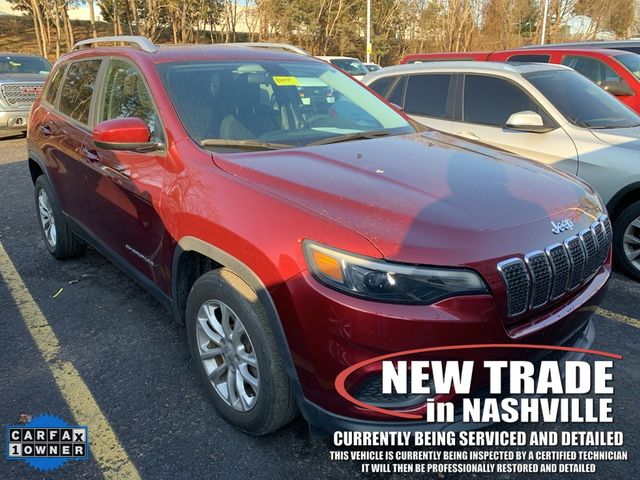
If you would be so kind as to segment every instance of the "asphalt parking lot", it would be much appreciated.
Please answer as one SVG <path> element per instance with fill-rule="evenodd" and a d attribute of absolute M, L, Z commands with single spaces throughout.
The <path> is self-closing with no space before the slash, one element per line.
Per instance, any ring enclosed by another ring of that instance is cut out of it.
<path fill-rule="evenodd" d="M 358 463 L 332 462 L 328 456 L 333 447 L 329 441 L 310 439 L 306 423 L 299 419 L 274 435 L 255 439 L 238 432 L 218 417 L 193 372 L 183 330 L 147 293 L 94 250 L 79 259 L 59 263 L 48 254 L 37 229 L 24 138 L 0 139 L 0 244 L 58 340 L 60 356 L 76 369 L 110 426 L 125 454 L 143 479 L 259 478 L 360 478 Z M 615 367 L 614 425 L 600 425 L 595 428 L 623 430 L 629 462 L 599 464 L 597 478 L 637 478 L 640 420 L 637 412 L 640 372 L 640 284 L 614 273 L 601 311 L 595 317 L 597 337 L 593 348 L 625 356 Z M 16 423 L 21 414 L 35 415 L 43 413 L 58 415 L 73 424 L 76 420 L 66 400 L 79 392 L 61 390 L 46 359 L 34 341 L 12 289 L 0 275 L 0 424 Z M 0 463 L 0 478 L 50 478 L 83 479 L 116 478 L 103 465 L 91 458 L 86 462 L 72 463 L 55 472 L 44 475 L 19 462 L 6 462 L 4 455 Z M 518 425 L 518 430 L 565 428 L 564 426 Z M 582 474 L 563 475 L 565 479 L 586 477 Z M 497 478 L 517 478 L 505 475 Z"/>

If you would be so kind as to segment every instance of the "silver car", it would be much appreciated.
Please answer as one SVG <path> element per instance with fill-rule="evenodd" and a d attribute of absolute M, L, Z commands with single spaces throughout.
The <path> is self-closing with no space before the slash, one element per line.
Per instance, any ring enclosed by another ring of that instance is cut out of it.
<path fill-rule="evenodd" d="M 40 92 L 52 65 L 44 58 L 35 55 L 4 53 L 0 53 L 0 136 L 14 135 L 26 131 L 28 123 L 30 108 Z"/>
<path fill-rule="evenodd" d="M 596 189 L 606 204 L 614 224 L 614 259 L 625 273 L 640 280 L 640 116 L 586 78 L 568 67 L 546 64 L 511 64 L 486 62 L 434 62 L 390 67 L 365 75 L 363 82 L 401 108 L 415 120 L 427 126 L 499 148 L 558 168 L 582 178 Z"/>

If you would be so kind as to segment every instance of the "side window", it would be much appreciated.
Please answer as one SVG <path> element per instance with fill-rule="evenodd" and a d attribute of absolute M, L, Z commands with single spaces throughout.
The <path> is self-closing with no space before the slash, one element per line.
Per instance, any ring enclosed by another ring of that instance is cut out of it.
<path fill-rule="evenodd" d="M 540 113 L 545 120 L 546 115 L 521 88 L 506 80 L 494 77 L 475 75 L 465 75 L 463 107 L 463 121 L 466 122 L 503 127 L 513 113 L 528 110 Z"/>
<path fill-rule="evenodd" d="M 595 58 L 582 56 L 574 56 L 568 55 L 563 58 L 561 63 L 574 69 L 597 84 L 601 84 L 604 82 L 618 82 L 622 80 L 620 76 L 616 74 L 614 70 L 603 62 Z"/>
<path fill-rule="evenodd" d="M 101 64 L 101 60 L 91 60 L 79 61 L 71 64 L 68 69 L 61 91 L 59 103 L 59 110 L 63 113 L 85 125 L 88 125 L 89 115 L 92 97 L 95 87 L 96 78 Z"/>
<path fill-rule="evenodd" d="M 388 101 L 403 108 L 403 98 L 406 82 L 406 77 L 402 77 L 396 84 L 393 89 L 390 93 L 388 97 Z"/>
<path fill-rule="evenodd" d="M 526 62 L 545 63 L 549 63 L 550 55 L 542 54 L 522 54 L 518 55 L 513 55 L 507 59 L 510 62 Z"/>
<path fill-rule="evenodd" d="M 413 114 L 437 118 L 449 118 L 446 111 L 449 85 L 451 78 L 451 74 L 431 74 L 429 75 L 413 75 L 409 77 L 405 100 L 405 112 Z"/>
<path fill-rule="evenodd" d="M 370 88 L 383 97 L 393 82 L 398 77 L 390 76 L 389 77 L 385 77 L 375 81 L 369 85 Z"/>
<path fill-rule="evenodd" d="M 55 106 L 55 103 L 60 85 L 67 65 L 61 65 L 56 68 L 55 72 L 53 72 L 51 80 L 48 85 L 47 90 L 44 96 L 45 101 Z"/>
<path fill-rule="evenodd" d="M 161 129 L 159 125 L 159 119 L 155 109 L 149 92 L 139 70 L 132 64 L 119 60 L 111 60 L 108 67 L 102 91 L 98 117 L 98 121 L 122 118 L 136 117 L 145 121 L 149 127 L 151 134 L 151 140 L 161 141 Z"/>

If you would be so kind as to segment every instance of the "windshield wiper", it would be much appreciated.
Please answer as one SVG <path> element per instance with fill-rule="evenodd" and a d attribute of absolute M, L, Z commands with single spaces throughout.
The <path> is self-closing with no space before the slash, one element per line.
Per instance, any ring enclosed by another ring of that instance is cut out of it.
<path fill-rule="evenodd" d="M 600 126 L 594 126 L 588 127 L 588 128 L 596 130 L 615 129 L 635 128 L 640 126 L 640 123 L 637 124 L 625 125 Z"/>
<path fill-rule="evenodd" d="M 370 131 L 358 132 L 349 134 L 334 136 L 309 143 L 308 146 L 321 145 L 343 142 L 362 139 L 373 139 L 373 138 L 391 135 L 390 129 L 386 129 L 382 130 Z"/>
<path fill-rule="evenodd" d="M 258 140 L 241 140 L 219 139 L 205 139 L 200 142 L 200 145 L 205 147 L 210 146 L 215 146 L 241 149 L 246 150 L 275 150 L 294 147 L 294 145 L 267 142 L 263 142 Z"/>

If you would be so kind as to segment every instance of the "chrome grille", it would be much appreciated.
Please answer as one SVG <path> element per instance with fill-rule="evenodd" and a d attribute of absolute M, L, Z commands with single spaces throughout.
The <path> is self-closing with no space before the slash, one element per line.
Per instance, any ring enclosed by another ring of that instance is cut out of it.
<path fill-rule="evenodd" d="M 508 294 L 508 310 L 511 316 L 522 314 L 527 310 L 529 301 L 530 279 L 524 262 L 520 258 L 515 258 L 499 263 L 498 268 L 507 288 Z"/>
<path fill-rule="evenodd" d="M 598 251 L 595 233 L 591 229 L 587 229 L 579 233 L 579 236 L 585 247 L 586 258 L 583 277 L 589 276 L 594 273 L 599 265 L 597 264 L 598 260 Z"/>
<path fill-rule="evenodd" d="M 603 222 L 608 240 L 609 243 L 611 243 L 613 238 L 613 232 L 611 223 L 608 217 L 603 217 Z"/>
<path fill-rule="evenodd" d="M 608 254 L 608 250 L 607 246 L 609 241 L 606 233 L 604 224 L 600 222 L 597 222 L 592 225 L 592 228 L 595 234 L 598 247 L 598 266 L 602 264 L 606 259 Z"/>
<path fill-rule="evenodd" d="M 507 296 L 507 316 L 512 317 L 520 315 L 529 310 L 540 308 L 549 302 L 558 299 L 588 281 L 600 268 L 606 260 L 610 250 L 612 234 L 610 220 L 605 216 L 601 216 L 597 221 L 577 235 L 568 238 L 561 244 L 555 244 L 548 247 L 543 251 L 534 251 L 524 256 L 524 260 L 516 257 L 500 262 L 497 267 L 505 285 Z"/>
<path fill-rule="evenodd" d="M 31 105 L 36 99 L 42 88 L 42 83 L 31 83 L 27 84 L 23 83 L 13 83 L 11 84 L 4 84 L 0 86 L 0 90 L 5 100 L 10 107 L 30 107 Z"/>
<path fill-rule="evenodd" d="M 586 257 L 585 248 L 579 237 L 575 236 L 568 239 L 564 243 L 569 255 L 571 264 L 571 273 L 569 283 L 569 290 L 573 290 L 579 286 L 582 281 Z"/>
<path fill-rule="evenodd" d="M 550 294 L 552 279 L 552 270 L 546 252 L 538 251 L 525 256 L 525 262 L 528 267 L 532 282 L 532 288 L 530 308 L 538 308 L 547 302 Z"/>
<path fill-rule="evenodd" d="M 554 300 L 562 296 L 568 289 L 571 270 L 571 265 L 568 252 L 564 245 L 560 244 L 556 244 L 547 248 L 546 253 L 548 255 L 553 272 L 553 285 L 551 293 L 551 300 Z"/>

